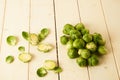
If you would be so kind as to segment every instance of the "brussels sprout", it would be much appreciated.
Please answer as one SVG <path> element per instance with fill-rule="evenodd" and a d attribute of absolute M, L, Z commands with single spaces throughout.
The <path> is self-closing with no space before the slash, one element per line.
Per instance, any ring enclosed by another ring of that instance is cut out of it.
<path fill-rule="evenodd" d="M 29 39 L 29 35 L 28 32 L 24 31 L 22 33 L 23 38 L 27 40 Z"/>
<path fill-rule="evenodd" d="M 89 66 L 96 66 L 99 62 L 98 57 L 96 55 L 92 55 L 90 56 L 92 57 L 88 58 L 88 62 Z"/>
<path fill-rule="evenodd" d="M 67 53 L 69 58 L 73 59 L 79 57 L 78 52 L 76 49 L 72 48 L 70 49 L 69 49 Z"/>
<path fill-rule="evenodd" d="M 69 40 L 67 43 L 66 48 L 67 46 L 67 49 L 73 48 L 73 40 Z"/>
<path fill-rule="evenodd" d="M 7 56 L 6 58 L 6 62 L 9 64 L 13 62 L 14 61 L 14 57 L 12 56 Z"/>
<path fill-rule="evenodd" d="M 47 75 L 48 72 L 47 71 L 45 68 L 42 67 L 37 69 L 37 74 L 39 77 L 43 77 Z"/>
<path fill-rule="evenodd" d="M 87 66 L 87 60 L 81 57 L 80 57 L 76 59 L 77 64 L 81 67 L 83 67 Z"/>
<path fill-rule="evenodd" d="M 69 33 L 70 35 L 70 31 L 75 29 L 74 28 L 71 24 L 67 24 L 64 26 L 63 33 L 68 35 Z"/>
<path fill-rule="evenodd" d="M 106 50 L 105 46 L 99 46 L 98 48 L 98 52 L 103 55 L 107 53 L 107 48 Z"/>
<path fill-rule="evenodd" d="M 20 52 L 24 52 L 25 51 L 25 47 L 23 46 L 19 46 L 18 49 Z"/>
<path fill-rule="evenodd" d="M 70 36 L 72 39 L 76 39 L 81 37 L 81 33 L 79 31 L 75 30 L 71 30 L 70 32 Z"/>
<path fill-rule="evenodd" d="M 102 40 L 98 40 L 98 44 L 102 46 L 104 46 L 106 42 L 105 40 L 101 39 Z"/>
<path fill-rule="evenodd" d="M 63 71 L 61 67 L 55 67 L 54 71 L 55 73 L 59 73 Z"/>
<path fill-rule="evenodd" d="M 99 40 L 102 40 L 102 38 L 101 34 L 97 33 L 94 33 L 93 36 L 93 41 L 97 44 Z"/>
<path fill-rule="evenodd" d="M 82 35 L 89 34 L 89 30 L 87 29 L 82 29 L 81 31 Z"/>
<path fill-rule="evenodd" d="M 37 44 L 39 45 L 37 46 L 39 51 L 46 53 L 47 52 L 51 51 L 53 48 L 54 47 L 50 44 L 40 43 L 41 44 Z"/>
<path fill-rule="evenodd" d="M 7 41 L 8 44 L 12 46 L 15 46 L 17 43 L 17 37 L 15 36 L 8 36 L 6 41 Z"/>
<path fill-rule="evenodd" d="M 37 45 L 39 42 L 38 35 L 34 33 L 31 33 L 29 36 L 29 40 L 30 44 L 35 45 Z"/>
<path fill-rule="evenodd" d="M 85 44 L 85 42 L 81 39 L 75 39 L 73 43 L 73 47 L 75 48 L 79 48 L 78 49 L 84 48 Z"/>
<path fill-rule="evenodd" d="M 63 45 L 67 44 L 68 41 L 68 37 L 64 35 L 60 37 L 60 40 Z"/>
<path fill-rule="evenodd" d="M 96 51 L 97 47 L 95 43 L 94 42 L 90 42 L 86 44 L 86 48 L 91 51 L 94 52 Z"/>
<path fill-rule="evenodd" d="M 75 25 L 76 30 L 80 31 L 84 29 L 85 28 L 83 23 L 77 23 L 79 24 Z"/>
<path fill-rule="evenodd" d="M 19 57 L 18 55 L 19 60 L 25 63 L 27 63 L 31 61 L 32 57 L 32 55 L 28 53 L 21 53 L 20 55 L 19 53 Z"/>
<path fill-rule="evenodd" d="M 83 58 L 88 59 L 90 56 L 91 55 L 89 50 L 88 49 L 84 49 L 80 51 L 79 52 L 80 56 Z"/>
<path fill-rule="evenodd" d="M 45 60 L 44 65 L 43 63 L 43 67 L 47 70 L 52 70 L 56 68 L 57 66 L 56 62 L 52 60 Z"/>
<path fill-rule="evenodd" d="M 86 42 L 91 42 L 92 40 L 92 35 L 90 34 L 87 34 L 83 35 L 83 40 Z"/>
<path fill-rule="evenodd" d="M 81 55 L 82 50 L 85 50 L 83 49 L 79 49 L 78 52 L 79 55 Z"/>
<path fill-rule="evenodd" d="M 44 39 L 48 36 L 49 32 L 50 32 L 49 29 L 45 28 L 43 28 L 40 33 L 39 35 L 39 39 L 40 41 Z"/>

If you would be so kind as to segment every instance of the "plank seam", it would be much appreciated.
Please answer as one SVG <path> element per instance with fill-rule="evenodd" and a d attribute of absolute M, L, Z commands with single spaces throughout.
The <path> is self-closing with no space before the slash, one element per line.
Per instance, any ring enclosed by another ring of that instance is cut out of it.
<path fill-rule="evenodd" d="M 103 10 L 103 5 L 101 0 L 100 1 L 101 8 L 103 15 L 103 16 L 105 23 L 107 31 L 108 37 L 110 41 L 111 50 L 113 54 L 113 58 L 115 63 L 115 66 L 117 71 L 117 75 L 119 79 L 120 80 L 119 71 L 118 72 L 117 60 L 115 59 L 115 55 L 113 47 L 111 40 L 110 34 L 109 31 L 107 22 L 104 9 Z"/>
<path fill-rule="evenodd" d="M 77 4 L 79 17 L 80 22 L 82 22 L 80 13 L 80 9 L 79 6 L 80 8 L 79 4 L 78 0 L 77 0 Z M 89 67 L 87 67 L 88 77 L 89 80 L 90 80 L 90 76 Z"/>
<path fill-rule="evenodd" d="M 55 6 L 55 0 L 53 0 L 53 8 L 54 14 L 54 18 L 55 26 L 54 24 L 55 28 L 55 32 L 56 44 L 56 51 L 57 55 L 56 53 L 57 59 L 57 63 L 59 67 L 59 62 L 58 49 L 58 45 L 57 41 L 58 43 L 57 37 L 58 39 L 57 35 L 57 31 L 56 22 L 56 6 L 55 8 L 56 4 Z M 60 80 L 60 73 L 58 73 L 58 80 Z"/>
<path fill-rule="evenodd" d="M 78 0 L 77 1 L 77 5 L 78 9 L 77 7 L 79 16 L 79 20 L 81 23 L 81 19 L 80 10 L 79 6 L 80 8 L 78 1 Z"/>
<path fill-rule="evenodd" d="M 31 0 L 29 0 L 29 12 L 28 16 L 29 14 L 28 21 L 28 28 L 29 26 L 28 32 L 30 33 L 31 20 Z M 28 80 L 30 80 L 30 76 L 29 69 L 29 62 L 28 64 Z M 28 41 L 28 51 L 30 54 L 30 43 Z"/>
<path fill-rule="evenodd" d="M 5 20 L 6 10 L 7 0 L 5 0 L 4 5 L 3 15 L 2 26 L 1 36 L 0 43 L 0 54 L 1 52 L 1 48 L 3 35 L 4 33 L 3 32 L 5 24 Z"/>

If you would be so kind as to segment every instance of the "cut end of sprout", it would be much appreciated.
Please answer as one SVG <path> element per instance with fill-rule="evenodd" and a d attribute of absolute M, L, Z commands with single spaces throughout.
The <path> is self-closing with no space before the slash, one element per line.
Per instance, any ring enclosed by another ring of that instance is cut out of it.
<path fill-rule="evenodd" d="M 38 46 L 38 50 L 45 53 L 50 51 L 54 48 L 53 47 L 51 44 L 40 43 Z"/>
<path fill-rule="evenodd" d="M 51 60 L 45 60 L 45 61 L 43 65 L 44 68 L 48 70 L 52 70 L 56 68 L 54 67 L 57 67 L 57 65 L 55 61 Z"/>
<path fill-rule="evenodd" d="M 32 55 L 28 53 L 21 53 L 20 55 L 19 53 L 19 57 L 18 55 L 19 60 L 25 63 L 27 63 L 31 61 L 32 57 Z"/>

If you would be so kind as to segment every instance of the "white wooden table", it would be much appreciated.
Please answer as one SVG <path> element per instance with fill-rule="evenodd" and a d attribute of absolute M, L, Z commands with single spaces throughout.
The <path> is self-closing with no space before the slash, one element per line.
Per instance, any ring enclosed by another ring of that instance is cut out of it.
<path fill-rule="evenodd" d="M 120 0 L 0 0 L 0 80 L 120 80 Z M 106 40 L 107 41 L 106 45 L 108 50 L 108 54 L 102 57 L 98 66 L 81 68 L 76 64 L 75 60 L 73 60 L 69 59 L 66 53 L 67 53 L 66 47 L 60 44 L 60 39 L 59 39 L 62 34 L 62 31 L 64 24 L 69 23 L 74 25 L 75 24 L 79 22 L 83 22 L 88 29 L 90 29 L 91 33 L 93 32 L 97 32 L 101 33 Z M 46 38 L 44 42 L 48 42 L 54 45 L 56 49 L 52 50 L 49 54 L 44 54 L 40 52 L 34 47 L 30 45 L 22 38 L 21 33 L 23 31 L 29 31 L 35 33 L 39 33 L 40 29 L 44 28 L 42 27 L 46 27 L 50 29 L 51 31 L 50 35 Z M 42 78 L 38 77 L 36 73 L 37 68 L 41 67 L 45 59 L 51 59 L 56 61 L 58 60 L 60 65 L 63 69 L 63 72 L 59 74 L 55 74 L 54 72 L 49 72 L 47 76 Z M 34 55 L 34 57 L 30 63 L 23 63 L 18 60 L 18 56 L 19 52 L 17 48 L 22 45 L 22 46 L 25 46 L 26 50 Z M 19 43 L 14 47 L 9 46 L 6 42 L 6 37 L 10 35 L 20 36 L 19 37 Z M 7 64 L 5 61 L 6 56 L 9 56 L 7 55 L 11 55 L 15 56 L 15 61 L 11 64 Z"/>

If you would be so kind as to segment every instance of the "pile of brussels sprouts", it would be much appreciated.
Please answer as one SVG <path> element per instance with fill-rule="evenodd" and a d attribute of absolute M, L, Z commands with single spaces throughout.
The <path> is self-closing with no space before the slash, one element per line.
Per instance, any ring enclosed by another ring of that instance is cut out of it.
<path fill-rule="evenodd" d="M 64 35 L 60 37 L 60 40 L 63 45 L 67 45 L 66 46 L 68 50 L 67 54 L 70 59 L 76 59 L 77 64 L 81 67 L 90 66 L 94 66 L 98 65 L 99 61 L 99 57 L 102 55 L 106 54 L 107 51 L 105 45 L 106 42 L 105 41 L 102 37 L 103 36 L 99 33 L 95 33 L 91 34 L 88 29 L 86 29 L 83 23 L 79 23 L 74 26 L 70 24 L 66 24 L 63 29 L 63 31 Z"/>

